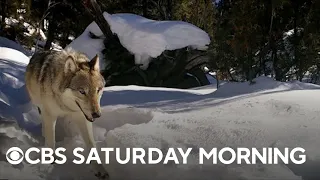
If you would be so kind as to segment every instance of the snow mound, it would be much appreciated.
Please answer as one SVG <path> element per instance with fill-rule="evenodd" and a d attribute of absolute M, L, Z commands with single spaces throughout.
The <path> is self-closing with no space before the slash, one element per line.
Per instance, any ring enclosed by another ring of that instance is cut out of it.
<path fill-rule="evenodd" d="M 25 64 L 26 65 L 28 64 L 30 59 L 26 55 L 19 51 L 18 50 L 5 47 L 0 47 L 0 59 L 13 61 L 19 63 Z"/>
<path fill-rule="evenodd" d="M 196 49 L 203 50 L 207 49 L 207 45 L 209 45 L 210 41 L 208 34 L 199 28 L 189 23 L 184 22 L 180 21 L 158 21 L 152 20 L 133 14 L 127 14 L 127 13 L 111 15 L 104 11 L 104 16 L 110 25 L 112 32 L 117 34 L 122 45 L 133 54 L 135 55 L 135 64 L 143 64 L 143 69 L 147 68 L 149 63 L 148 60 L 150 57 L 155 58 L 159 56 L 163 51 L 168 50 L 173 50 L 182 48 L 190 46 Z"/>
<path fill-rule="evenodd" d="M 23 53 L 28 56 L 30 55 L 29 52 L 28 52 L 19 44 L 15 42 L 4 37 L 1 37 L 0 35 L 0 47 L 4 47 L 14 49 Z"/>
<path fill-rule="evenodd" d="M 318 89 L 320 89 L 320 86 L 318 85 L 307 83 L 303 83 L 298 81 L 288 82 L 282 82 L 276 81 L 271 78 L 262 76 L 255 79 L 254 78 L 253 84 L 249 85 L 251 84 L 248 82 L 232 82 L 221 84 L 221 86 L 215 93 L 215 97 L 220 97 L 218 98 L 236 96 L 240 95 L 244 95 L 246 94 L 251 95 L 257 93 L 259 94 L 263 93 L 267 93 L 283 91 L 294 90 Z"/>
<path fill-rule="evenodd" d="M 91 59 L 97 55 L 97 53 L 100 59 L 99 62 L 101 70 L 103 70 L 105 67 L 104 58 L 102 52 L 102 51 L 104 48 L 104 46 L 103 39 L 94 39 L 89 36 L 89 32 L 91 32 L 98 36 L 102 36 L 103 34 L 96 23 L 94 22 L 92 22 L 79 37 L 72 41 L 66 48 L 72 47 L 74 49 L 84 53 L 87 55 L 89 59 Z"/>
<path fill-rule="evenodd" d="M 220 104 L 215 104 L 216 98 L 206 100 L 215 105 L 197 110 L 175 113 L 155 112 L 152 120 L 146 124 L 132 125 L 125 125 L 110 131 L 108 134 L 105 142 L 110 147 L 156 147 L 161 149 L 165 152 L 169 147 L 176 147 L 197 149 L 201 147 L 209 151 L 213 147 L 221 148 L 226 147 L 236 148 L 239 147 L 255 148 L 260 149 L 264 147 L 276 147 L 282 149 L 286 147 L 292 148 L 297 147 L 303 147 L 306 151 L 310 162 L 319 162 L 320 156 L 318 148 L 320 146 L 319 133 L 320 122 L 318 121 L 319 111 L 317 108 L 320 104 L 319 91 L 309 90 L 303 90 L 268 94 L 231 101 Z M 265 179 L 302 179 L 293 173 L 290 165 L 287 166 L 283 164 L 273 165 L 264 165 L 259 163 L 256 165 L 233 165 L 227 166 L 206 164 L 202 166 L 197 165 L 197 151 L 188 160 L 188 166 L 162 165 L 155 166 L 131 165 L 118 165 L 115 161 L 109 168 L 116 175 L 117 179 L 123 179 L 127 173 L 138 179 L 178 179 L 182 177 L 185 179 L 209 179 L 213 177 L 220 179 L 244 179 L 248 180 Z M 309 172 L 315 172 L 316 165 L 305 171 L 306 165 L 298 166 L 305 176 Z M 319 177 L 319 173 L 314 173 L 312 178 Z M 175 169 L 173 174 L 168 175 L 171 169 Z M 156 173 L 160 171 L 160 168 L 162 173 Z M 101 144 L 104 148 L 105 144 Z"/>
<path fill-rule="evenodd" d="M 173 50 L 186 47 L 190 47 L 201 50 L 206 50 L 208 45 L 210 44 L 210 39 L 208 34 L 199 28 L 189 23 L 181 21 L 157 21 L 145 18 L 138 15 L 126 13 L 113 14 L 111 15 L 104 11 L 104 17 L 110 25 L 111 31 L 116 34 L 117 34 L 122 45 L 130 52 L 135 55 L 135 64 L 143 64 L 142 69 L 147 69 L 151 57 L 154 58 L 158 57 L 164 50 Z M 103 41 L 100 39 L 90 39 L 88 32 L 90 31 L 99 36 L 103 34 L 95 22 L 92 22 L 82 34 L 69 45 L 75 49 L 84 52 L 91 58 L 100 53 L 103 48 Z"/>

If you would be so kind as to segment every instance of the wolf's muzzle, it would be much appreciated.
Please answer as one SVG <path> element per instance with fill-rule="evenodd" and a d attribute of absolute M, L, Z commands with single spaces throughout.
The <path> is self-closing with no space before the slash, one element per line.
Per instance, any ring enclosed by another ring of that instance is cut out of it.
<path fill-rule="evenodd" d="M 94 118 L 98 118 L 101 117 L 101 113 L 99 111 L 98 113 L 96 112 L 94 113 L 92 113 L 92 117 Z"/>
<path fill-rule="evenodd" d="M 86 119 L 90 122 L 94 122 L 94 119 L 87 116 L 86 114 L 82 109 L 80 105 L 77 101 L 75 101 L 79 108 L 82 112 Z"/>

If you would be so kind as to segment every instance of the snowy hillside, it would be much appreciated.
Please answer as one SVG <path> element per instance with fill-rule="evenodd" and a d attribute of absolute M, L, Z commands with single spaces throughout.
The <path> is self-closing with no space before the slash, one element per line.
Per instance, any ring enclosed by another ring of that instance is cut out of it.
<path fill-rule="evenodd" d="M 154 58 L 158 57 L 164 50 L 174 50 L 190 46 L 196 49 L 203 50 L 207 49 L 210 42 L 210 37 L 206 32 L 195 26 L 189 23 L 181 21 L 157 21 L 148 19 L 138 15 L 126 13 L 113 14 L 111 15 L 104 11 L 104 17 L 110 26 L 112 32 L 117 34 L 122 45 L 124 47 L 130 52 L 135 55 L 135 64 L 143 64 L 142 68 L 147 69 L 151 57 Z M 103 55 L 100 53 L 103 49 L 103 39 L 93 39 L 89 37 L 89 32 L 91 32 L 97 36 L 103 36 L 103 34 L 95 22 L 92 22 L 81 35 L 72 42 L 69 46 L 75 49 L 86 53 L 92 59 L 97 53 L 102 60 Z M 105 67 L 101 61 L 100 67 Z"/>
<path fill-rule="evenodd" d="M 195 148 L 202 147 L 208 149 L 215 147 L 254 147 L 258 148 L 267 147 L 305 147 L 308 159 L 306 164 L 294 166 L 281 164 L 277 165 L 219 165 L 197 165 L 196 158 L 197 152 L 192 153 L 188 161 L 188 165 L 163 164 L 155 165 L 119 165 L 111 158 L 111 164 L 106 166 L 112 179 L 137 179 L 141 180 L 156 179 L 161 180 L 166 179 L 203 180 L 207 179 L 238 180 L 255 180 L 259 179 L 268 180 L 293 180 L 297 179 L 312 180 L 320 179 L 319 167 L 320 161 L 320 123 L 319 119 L 320 113 L 320 86 L 295 82 L 287 83 L 277 82 L 265 77 L 255 79 L 256 84 L 250 85 L 246 83 L 224 83 L 217 91 L 215 85 L 189 90 L 184 90 L 160 88 L 148 88 L 136 86 L 114 87 L 105 88 L 101 103 L 103 107 L 102 117 L 94 122 L 94 135 L 99 147 L 158 147 L 165 151 L 168 147 Z M 74 165 L 70 163 L 63 165 L 32 165 L 25 163 L 15 166 L 11 166 L 6 162 L 5 155 L 7 149 L 13 146 L 18 146 L 24 149 L 32 146 L 43 147 L 43 139 L 40 134 L 40 121 L 37 111 L 30 104 L 24 88 L 24 73 L 28 58 L 18 62 L 14 59 L 15 52 L 12 56 L 0 57 L 0 179 L 93 179 L 88 167 L 84 165 Z M 58 121 L 58 146 L 72 148 L 83 145 L 81 138 L 77 135 L 72 122 L 64 121 Z"/>

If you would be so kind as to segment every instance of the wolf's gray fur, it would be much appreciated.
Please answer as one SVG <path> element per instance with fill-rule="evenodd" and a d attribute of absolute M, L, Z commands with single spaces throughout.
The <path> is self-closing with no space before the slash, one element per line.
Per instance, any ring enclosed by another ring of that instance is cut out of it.
<path fill-rule="evenodd" d="M 81 132 L 83 138 L 86 144 L 90 148 L 95 147 L 95 143 L 93 138 L 92 125 L 93 120 L 101 116 L 100 100 L 102 95 L 102 89 L 105 85 L 105 81 L 100 72 L 98 55 L 90 61 L 85 54 L 76 51 L 72 49 L 67 49 L 62 51 L 46 51 L 35 54 L 31 59 L 26 70 L 26 87 L 32 101 L 39 109 L 43 122 L 43 134 L 45 138 L 45 145 L 51 148 L 55 148 L 55 125 L 58 117 L 63 117 L 70 118 L 77 123 Z M 106 177 L 107 173 L 100 173 L 100 175 Z"/>

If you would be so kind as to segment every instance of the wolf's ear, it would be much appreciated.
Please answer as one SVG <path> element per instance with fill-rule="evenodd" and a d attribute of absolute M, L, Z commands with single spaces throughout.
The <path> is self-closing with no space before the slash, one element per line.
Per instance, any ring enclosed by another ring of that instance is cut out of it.
<path fill-rule="evenodd" d="M 77 70 L 77 66 L 75 61 L 74 61 L 73 57 L 69 56 L 66 61 L 64 69 L 65 74 L 66 73 L 71 72 L 75 72 Z"/>
<path fill-rule="evenodd" d="M 95 71 L 100 71 L 99 58 L 99 57 L 97 54 L 89 63 L 91 69 Z"/>

